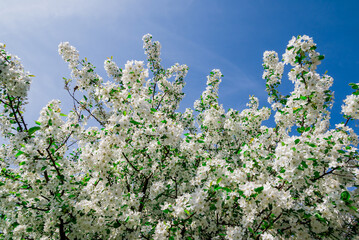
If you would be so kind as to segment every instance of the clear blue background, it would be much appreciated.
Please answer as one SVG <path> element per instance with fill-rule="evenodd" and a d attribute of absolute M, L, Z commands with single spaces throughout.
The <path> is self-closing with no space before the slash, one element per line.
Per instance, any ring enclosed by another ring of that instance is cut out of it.
<path fill-rule="evenodd" d="M 205 88 L 206 77 L 213 68 L 220 68 L 224 76 L 220 91 L 220 101 L 226 108 L 243 109 L 250 94 L 259 97 L 261 106 L 268 106 L 264 80 L 262 80 L 262 53 L 267 50 L 275 50 L 282 56 L 290 37 L 305 34 L 311 36 L 318 45 L 318 51 L 326 57 L 318 69 L 319 74 L 327 71 L 334 79 L 335 102 L 332 117 L 332 124 L 342 122 L 341 109 L 342 102 L 346 95 L 351 93 L 349 82 L 358 82 L 359 58 L 358 42 L 359 28 L 359 1 L 337 1 L 333 0 L 317 1 L 253 0 L 249 1 L 235 0 L 231 1 L 227 0 L 216 1 L 208 0 L 199 1 L 189 0 L 174 1 L 166 0 L 151 1 L 119 0 L 64 0 L 60 1 L 50 0 L 0 0 L 0 42 L 7 43 L 7 49 L 21 58 L 25 68 L 35 75 L 29 96 L 30 100 L 25 119 L 31 124 L 38 118 L 39 110 L 51 99 L 60 99 L 67 107 L 63 107 L 66 111 L 70 110 L 71 102 L 63 88 L 63 77 L 69 77 L 70 71 L 57 52 L 57 46 L 62 41 L 68 41 L 80 51 L 81 57 L 86 57 L 97 66 L 97 72 L 107 80 L 102 64 L 106 58 L 112 56 L 121 68 L 127 60 L 145 60 L 142 47 L 142 35 L 149 33 L 162 44 L 162 57 L 164 66 L 169 67 L 176 62 L 187 64 L 190 68 L 185 89 L 186 96 L 180 108 L 192 107 L 194 102 Z M 288 92 L 293 88 L 285 76 L 282 90 Z M 351 127 L 355 127 L 355 122 L 350 122 Z"/>

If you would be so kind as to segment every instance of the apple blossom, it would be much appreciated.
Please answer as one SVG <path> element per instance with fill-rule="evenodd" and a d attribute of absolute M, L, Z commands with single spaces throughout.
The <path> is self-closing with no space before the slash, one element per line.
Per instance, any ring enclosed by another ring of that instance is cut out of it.
<path fill-rule="evenodd" d="M 168 68 L 162 67 L 160 55 L 161 45 L 148 34 L 142 38 L 148 64 L 142 61 L 128 61 L 122 70 L 111 58 L 103 61 L 108 80 L 98 75 L 94 67 L 86 58 L 81 61 L 78 51 L 67 42 L 59 44 L 59 52 L 71 70 L 71 78 L 64 78 L 65 89 L 74 103 L 72 111 L 64 114 L 59 100 L 51 100 L 40 112 L 39 118 L 33 123 L 25 121 L 23 116 L 32 75 L 26 72 L 17 57 L 8 53 L 4 44 L 0 44 L 0 86 L 1 96 L 0 133 L 6 143 L 0 148 L 0 239 L 258 239 L 352 239 L 359 234 L 358 193 L 358 136 L 347 122 L 359 117 L 358 84 L 351 84 L 355 92 L 347 97 L 342 108 L 346 122 L 329 129 L 330 116 L 334 95 L 330 89 L 334 78 L 315 72 L 324 57 L 318 53 L 313 39 L 307 36 L 292 37 L 281 60 L 275 51 L 264 52 L 263 74 L 271 108 L 260 107 L 258 98 L 250 96 L 247 108 L 240 111 L 232 109 L 226 111 L 218 100 L 219 85 L 224 77 L 219 69 L 212 70 L 207 78 L 207 87 L 193 106 L 182 113 L 177 110 L 184 96 L 183 89 L 188 67 L 177 63 Z M 288 76 L 295 88 L 285 96 L 279 90 L 286 64 L 291 66 Z M 275 127 L 269 127 L 263 124 L 274 111 Z"/>

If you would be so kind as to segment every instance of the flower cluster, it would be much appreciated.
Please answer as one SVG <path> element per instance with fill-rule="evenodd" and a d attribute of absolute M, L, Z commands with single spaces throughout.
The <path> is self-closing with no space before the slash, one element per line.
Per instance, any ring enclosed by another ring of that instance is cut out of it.
<path fill-rule="evenodd" d="M 29 73 L 25 72 L 23 67 L 20 62 L 20 59 L 16 56 L 8 53 L 5 49 L 5 44 L 0 44 L 0 83 L 2 87 L 2 96 L 7 94 L 11 95 L 15 97 L 22 98 L 27 96 L 27 93 L 30 87 L 31 81 L 30 77 L 33 77 Z"/>
<path fill-rule="evenodd" d="M 0 44 L 0 80 L 1 98 L 0 133 L 7 143 L 0 148 L 0 239 L 224 239 L 352 239 L 359 234 L 358 189 L 348 190 L 359 185 L 358 136 L 349 125 L 350 119 L 359 119 L 359 84 L 351 84 L 355 92 L 347 97 L 342 108 L 346 122 L 329 129 L 330 109 L 333 102 L 333 92 L 329 89 L 334 81 L 330 76 L 317 74 L 316 69 L 324 57 L 316 51 L 316 44 L 306 35 L 290 40 L 281 63 L 276 52 L 268 51 L 263 54 L 264 77 L 272 109 L 260 106 L 258 98 L 250 96 L 247 108 L 240 111 L 232 109 L 226 111 L 219 102 L 219 86 L 224 75 L 217 69 L 212 70 L 207 78 L 207 86 L 192 108 L 188 108 L 182 113 L 177 110 L 184 95 L 183 90 L 188 67 L 177 63 L 167 69 L 161 65 L 160 44 L 152 41 L 152 35 L 146 34 L 143 39 L 148 65 L 141 61 L 128 61 L 122 70 L 111 57 L 104 62 L 108 82 L 97 74 L 93 65 L 85 59 L 81 61 L 78 51 L 68 43 L 59 44 L 59 52 L 71 70 L 71 79 L 65 79 L 65 88 L 73 101 L 73 110 L 66 114 L 62 113 L 60 100 L 52 100 L 42 110 L 34 126 L 28 125 L 23 117 L 31 75 L 25 73 L 17 57 L 6 53 L 4 45 Z M 285 65 L 291 65 L 288 75 L 295 89 L 288 95 L 281 94 L 277 88 L 281 83 Z M 272 110 L 275 114 L 275 127 L 268 127 L 262 122 L 270 118 Z"/>
<path fill-rule="evenodd" d="M 354 119 L 359 119 L 359 96 L 357 95 L 348 95 L 346 99 L 344 101 L 345 105 L 343 105 L 342 109 L 342 113 Z"/>

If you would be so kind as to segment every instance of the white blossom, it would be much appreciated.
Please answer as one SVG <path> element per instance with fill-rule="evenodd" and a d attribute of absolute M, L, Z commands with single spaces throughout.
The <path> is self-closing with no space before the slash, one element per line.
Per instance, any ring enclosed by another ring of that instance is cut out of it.
<path fill-rule="evenodd" d="M 313 39 L 307 36 L 292 37 L 281 60 L 275 51 L 265 51 L 263 58 L 264 74 L 270 107 L 261 107 L 258 97 L 250 96 L 245 110 L 225 109 L 219 100 L 219 86 L 224 76 L 219 69 L 212 69 L 207 78 L 207 86 L 192 108 L 179 112 L 188 66 L 177 63 L 168 68 L 162 66 L 160 55 L 161 45 L 148 34 L 143 37 L 143 46 L 148 62 L 130 60 L 121 68 L 110 58 L 103 62 L 109 80 L 105 82 L 86 58 L 81 60 L 78 51 L 67 42 L 59 44 L 59 52 L 71 70 L 71 79 L 65 78 L 65 87 L 72 101 L 73 109 L 65 114 L 59 100 L 52 100 L 42 109 L 35 123 L 25 121 L 24 114 L 31 75 L 25 72 L 18 58 L 6 52 L 4 44 L 0 44 L 0 68 L 1 96 L 0 133 L 5 143 L 0 149 L 0 233 L 7 239 L 215 239 L 311 239 L 331 237 L 336 239 L 355 238 L 358 230 L 358 189 L 348 190 L 358 184 L 358 138 L 349 120 L 358 119 L 358 84 L 350 84 L 356 91 L 347 97 L 342 108 L 346 122 L 330 127 L 330 112 L 335 94 L 330 90 L 334 78 L 317 73 L 316 69 L 324 57 L 317 52 Z M 290 66 L 288 77 L 295 89 L 287 95 L 281 94 L 279 90 L 286 65 Z M 274 111 L 274 125 L 270 128 L 266 122 Z"/>

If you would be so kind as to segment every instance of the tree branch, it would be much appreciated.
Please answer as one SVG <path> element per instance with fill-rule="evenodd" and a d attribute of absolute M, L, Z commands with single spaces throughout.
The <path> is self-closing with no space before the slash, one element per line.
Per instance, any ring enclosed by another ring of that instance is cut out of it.
<path fill-rule="evenodd" d="M 139 172 L 141 171 L 137 169 L 129 160 L 126 155 L 122 152 L 122 154 L 126 160 L 127 162 L 135 171 Z"/>
<path fill-rule="evenodd" d="M 141 199 L 139 209 L 138 211 L 141 212 L 142 212 L 142 211 L 144 207 L 144 202 L 146 197 L 146 193 L 148 186 L 149 180 L 152 176 L 154 174 L 150 174 L 150 176 L 146 178 L 143 186 L 142 193 L 143 195 Z"/>

